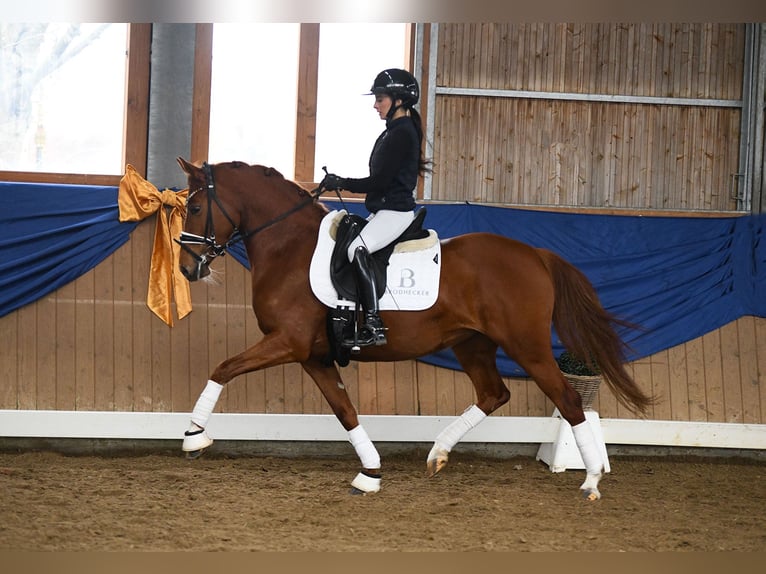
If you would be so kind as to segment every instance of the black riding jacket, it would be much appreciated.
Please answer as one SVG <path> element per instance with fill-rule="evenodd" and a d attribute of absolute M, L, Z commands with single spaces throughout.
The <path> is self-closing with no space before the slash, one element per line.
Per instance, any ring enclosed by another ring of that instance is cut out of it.
<path fill-rule="evenodd" d="M 417 131 L 411 117 L 405 116 L 386 123 L 386 130 L 377 138 L 369 160 L 370 175 L 365 178 L 345 178 L 343 187 L 349 191 L 366 195 L 365 206 L 372 214 L 380 210 L 411 211 L 416 207 L 414 193 L 419 173 L 420 143 Z"/>

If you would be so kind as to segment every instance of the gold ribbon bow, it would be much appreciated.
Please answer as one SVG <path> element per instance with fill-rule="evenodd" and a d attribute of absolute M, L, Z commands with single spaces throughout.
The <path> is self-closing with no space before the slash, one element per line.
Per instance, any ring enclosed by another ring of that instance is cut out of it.
<path fill-rule="evenodd" d="M 147 306 L 168 325 L 173 326 L 171 302 L 175 295 L 176 310 L 180 320 L 192 311 L 189 283 L 180 272 L 179 265 L 180 246 L 172 239 L 180 236 L 186 211 L 186 199 L 189 189 L 176 192 L 167 188 L 161 192 L 154 186 L 141 177 L 129 163 L 119 185 L 118 201 L 120 221 L 140 221 L 154 213 L 158 212 L 150 269 L 147 299 Z"/>

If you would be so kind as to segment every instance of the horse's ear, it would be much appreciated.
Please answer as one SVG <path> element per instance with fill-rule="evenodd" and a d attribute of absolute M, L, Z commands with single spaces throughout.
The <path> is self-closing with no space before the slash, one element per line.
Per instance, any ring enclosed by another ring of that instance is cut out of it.
<path fill-rule="evenodd" d="M 192 175 L 200 169 L 196 166 L 190 163 L 183 158 L 179 156 L 177 157 L 177 161 L 183 171 L 188 175 Z"/>

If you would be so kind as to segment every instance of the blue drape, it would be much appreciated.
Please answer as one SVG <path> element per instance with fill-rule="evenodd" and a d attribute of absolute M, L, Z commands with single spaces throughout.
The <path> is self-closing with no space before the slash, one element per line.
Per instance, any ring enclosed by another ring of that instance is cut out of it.
<path fill-rule="evenodd" d="M 0 182 L 0 317 L 58 289 L 90 270 L 126 242 L 137 223 L 120 223 L 117 205 L 117 187 L 109 186 L 49 185 L 45 184 Z"/>
<path fill-rule="evenodd" d="M 606 309 L 643 326 L 644 331 L 622 330 L 621 334 L 631 348 L 629 360 L 638 359 L 691 340 L 746 315 L 766 317 L 766 296 L 763 286 L 766 279 L 766 214 L 710 218 L 623 216 L 543 212 L 466 204 L 428 204 L 426 226 L 435 229 L 443 239 L 472 231 L 493 232 L 557 252 L 581 269 L 592 280 Z M 47 294 L 91 269 L 125 242 L 137 224 L 118 222 L 117 187 L 0 183 L 0 317 Z M 423 357 L 422 361 L 459 370 L 459 366 L 451 350 Z M 503 376 L 524 376 L 522 369 L 502 353 L 498 353 L 498 364 Z M 344 207 L 355 213 L 366 214 L 361 204 L 327 201 L 331 209 Z M 230 254 L 247 267 L 245 253 L 239 244 Z M 554 338 L 552 342 L 556 355 L 561 350 Z"/>

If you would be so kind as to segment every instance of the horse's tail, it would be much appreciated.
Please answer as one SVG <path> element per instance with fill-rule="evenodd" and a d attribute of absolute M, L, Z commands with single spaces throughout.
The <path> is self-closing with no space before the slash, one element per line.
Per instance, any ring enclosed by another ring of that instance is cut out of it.
<path fill-rule="evenodd" d="M 539 249 L 540 254 L 554 281 L 555 295 L 553 315 L 553 323 L 557 333 L 565 348 L 571 353 L 593 367 L 597 367 L 620 403 L 636 414 L 645 414 L 648 407 L 656 402 L 655 398 L 644 394 L 624 367 L 627 346 L 614 329 L 615 325 L 637 328 L 634 324 L 617 317 L 603 308 L 596 291 L 589 280 L 579 269 L 551 251 Z"/>

